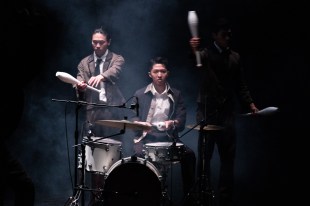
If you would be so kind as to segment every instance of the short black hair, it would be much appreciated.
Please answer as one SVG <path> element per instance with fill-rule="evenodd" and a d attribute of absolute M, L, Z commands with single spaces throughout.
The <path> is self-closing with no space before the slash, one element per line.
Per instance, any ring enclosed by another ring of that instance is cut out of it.
<path fill-rule="evenodd" d="M 161 64 L 164 65 L 167 70 L 168 70 L 168 62 L 167 58 L 159 56 L 155 57 L 150 60 L 150 70 L 152 69 L 153 65 L 157 64 Z"/>
<path fill-rule="evenodd" d="M 231 24 L 227 18 L 225 17 L 218 17 L 213 23 L 211 27 L 212 32 L 216 33 L 220 31 L 221 30 L 226 30 L 226 31 L 231 29 Z"/>
<path fill-rule="evenodd" d="M 102 27 L 98 28 L 97 28 L 94 30 L 92 35 L 97 34 L 95 33 L 100 33 L 106 36 L 106 37 L 109 42 L 111 39 L 111 37 L 108 31 Z"/>

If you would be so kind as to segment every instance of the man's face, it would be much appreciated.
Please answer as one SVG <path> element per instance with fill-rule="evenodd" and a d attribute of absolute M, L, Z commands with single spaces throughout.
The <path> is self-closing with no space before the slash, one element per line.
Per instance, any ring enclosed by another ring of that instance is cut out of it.
<path fill-rule="evenodd" d="M 109 44 L 110 46 L 110 41 L 108 41 L 105 35 L 100 33 L 95 33 L 94 35 L 93 33 L 92 40 L 92 45 L 95 52 L 98 57 L 101 57 L 105 53 L 108 48 Z"/>
<path fill-rule="evenodd" d="M 152 78 L 153 82 L 153 84 L 160 86 L 160 85 L 164 85 L 166 84 L 166 80 L 168 76 L 168 72 L 169 73 L 165 66 L 162 64 L 154 64 L 150 72 L 149 71 L 149 76 Z"/>
<path fill-rule="evenodd" d="M 221 48 L 225 48 L 229 47 L 231 38 L 231 31 L 230 29 L 228 30 L 221 30 L 215 33 L 213 33 L 213 37 L 216 42 Z"/>

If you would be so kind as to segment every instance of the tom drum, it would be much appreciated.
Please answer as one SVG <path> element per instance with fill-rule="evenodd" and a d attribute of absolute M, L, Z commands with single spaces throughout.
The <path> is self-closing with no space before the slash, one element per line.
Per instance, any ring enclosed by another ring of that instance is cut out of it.
<path fill-rule="evenodd" d="M 86 144 L 85 151 L 85 170 L 91 172 L 99 173 L 101 174 L 105 174 L 114 163 L 121 159 L 122 155 L 122 143 L 119 141 L 108 138 L 104 138 L 106 139 L 102 139 L 97 142 L 91 142 Z M 94 139 L 98 139 L 100 137 L 91 137 Z"/>

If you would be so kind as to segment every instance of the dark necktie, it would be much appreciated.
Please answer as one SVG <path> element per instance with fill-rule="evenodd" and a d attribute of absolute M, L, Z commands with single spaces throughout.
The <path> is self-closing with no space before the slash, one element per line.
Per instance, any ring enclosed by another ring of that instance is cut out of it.
<path fill-rule="evenodd" d="M 103 59 L 98 58 L 96 61 L 95 72 L 95 76 L 99 75 L 100 73 L 100 64 L 102 60 Z"/>

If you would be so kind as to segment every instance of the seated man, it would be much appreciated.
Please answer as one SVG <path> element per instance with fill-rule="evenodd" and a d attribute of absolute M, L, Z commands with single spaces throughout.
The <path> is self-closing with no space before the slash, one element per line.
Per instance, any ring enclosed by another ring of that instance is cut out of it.
<path fill-rule="evenodd" d="M 186 110 L 183 98 L 180 91 L 170 86 L 167 81 L 169 74 L 166 58 L 158 57 L 152 59 L 148 74 L 152 81 L 150 84 L 136 91 L 134 95 L 135 99 L 134 103 L 139 105 L 137 115 L 130 119 L 134 122 L 150 126 L 150 130 L 136 130 L 136 136 L 134 140 L 134 151 L 136 156 L 144 158 L 148 156 L 144 153 L 145 145 L 152 143 L 169 143 L 172 147 L 177 149 L 176 153 L 179 153 L 178 146 L 182 144 L 182 150 L 180 159 L 183 183 L 183 191 L 186 195 L 194 185 L 195 181 L 195 174 L 196 160 L 195 153 L 178 139 L 178 133 L 184 130 L 186 121 Z M 172 156 L 167 158 L 173 158 L 175 153 L 171 150 Z"/>

